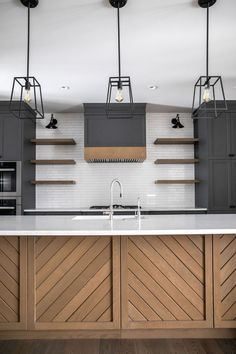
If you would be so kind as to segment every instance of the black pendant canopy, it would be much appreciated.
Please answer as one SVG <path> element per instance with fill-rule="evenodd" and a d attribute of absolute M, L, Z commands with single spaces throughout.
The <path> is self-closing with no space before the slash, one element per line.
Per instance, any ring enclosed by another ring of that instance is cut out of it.
<path fill-rule="evenodd" d="M 109 118 L 116 118 L 124 115 L 127 117 L 128 115 L 132 116 L 133 112 L 133 96 L 132 91 L 131 80 L 129 76 L 122 76 L 121 71 L 121 58 L 120 23 L 120 8 L 126 6 L 127 0 L 108 0 L 112 6 L 117 9 L 117 14 L 118 36 L 118 76 L 114 76 L 109 78 L 107 95 L 106 106 L 106 111 Z M 121 109 L 120 104 L 126 99 L 126 103 L 122 105 L 124 109 Z M 115 95 L 113 95 L 115 91 Z"/>
<path fill-rule="evenodd" d="M 218 118 L 223 112 L 227 111 L 227 104 L 224 91 L 223 82 L 221 76 L 213 76 L 209 74 L 209 11 L 210 7 L 214 5 L 217 0 L 198 0 L 198 3 L 201 8 L 207 9 L 207 13 L 206 40 L 206 76 L 200 76 L 196 83 L 194 87 L 193 103 L 192 108 L 192 119 L 211 118 Z"/>
<path fill-rule="evenodd" d="M 30 12 L 31 8 L 37 7 L 39 0 L 20 0 L 23 5 L 27 7 L 28 11 L 27 32 L 27 69 L 26 76 L 14 77 L 11 95 L 10 102 L 10 110 L 14 116 L 20 119 L 44 119 L 44 112 L 41 86 L 38 81 L 34 76 L 30 76 L 29 70 L 30 66 Z"/>

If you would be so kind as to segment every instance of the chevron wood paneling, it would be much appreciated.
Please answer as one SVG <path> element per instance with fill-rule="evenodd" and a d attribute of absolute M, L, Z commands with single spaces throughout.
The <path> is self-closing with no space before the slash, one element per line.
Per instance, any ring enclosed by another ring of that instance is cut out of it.
<path fill-rule="evenodd" d="M 38 237 L 28 241 L 31 243 L 29 251 L 34 266 L 29 275 L 35 287 L 31 299 L 31 324 L 34 328 L 43 329 L 74 329 L 78 328 L 91 329 L 119 328 L 119 275 L 120 247 L 118 238 L 104 237 Z"/>
<path fill-rule="evenodd" d="M 25 310 L 26 302 L 25 283 L 26 279 L 25 275 L 26 269 L 26 239 L 22 237 L 21 241 L 18 237 L 2 237 L 0 239 L 0 330 L 19 329 L 24 328 L 25 324 L 25 317 L 26 315 Z"/>
<path fill-rule="evenodd" d="M 122 324 L 123 328 L 192 328 L 213 327 L 212 315 L 213 311 L 212 306 L 212 236 L 190 236 L 186 235 L 181 236 L 126 237 L 122 239 L 122 249 L 121 253 L 122 261 L 121 265 L 122 269 Z"/>
<path fill-rule="evenodd" d="M 213 256 L 214 270 L 214 292 L 215 314 L 215 327 L 236 328 L 236 235 L 221 235 L 214 237 L 213 246 L 214 252 Z"/>

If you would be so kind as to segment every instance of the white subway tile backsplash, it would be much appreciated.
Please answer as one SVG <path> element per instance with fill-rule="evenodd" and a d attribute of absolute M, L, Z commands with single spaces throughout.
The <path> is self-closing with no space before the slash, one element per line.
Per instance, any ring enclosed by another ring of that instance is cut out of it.
<path fill-rule="evenodd" d="M 142 206 L 163 207 L 194 207 L 195 203 L 194 185 L 155 185 L 154 180 L 159 179 L 194 179 L 194 165 L 155 165 L 154 161 L 158 158 L 194 158 L 194 147 L 190 145 L 154 145 L 153 142 L 159 137 L 193 137 L 193 124 L 189 114 L 180 114 L 181 121 L 186 128 L 177 130 L 172 128 L 171 120 L 176 114 L 158 113 L 147 114 L 147 160 L 143 163 L 127 163 L 89 164 L 84 161 L 83 153 L 84 143 L 84 121 L 83 114 L 56 114 L 55 116 L 58 121 L 58 129 L 54 130 L 45 129 L 46 122 L 37 122 L 37 138 L 74 138 L 78 145 L 73 146 L 55 146 L 51 145 L 37 146 L 36 154 L 38 159 L 76 159 L 76 165 L 69 166 L 41 165 L 36 167 L 36 179 L 71 179 L 76 181 L 76 185 L 49 185 L 36 186 L 36 208 L 76 208 L 88 207 L 92 205 L 109 205 L 109 187 L 112 179 L 119 178 L 123 184 L 124 190 L 123 204 L 136 204 L 137 198 L 141 196 Z M 120 203 L 117 192 L 114 202 Z M 49 114 L 45 120 L 49 120 Z"/>

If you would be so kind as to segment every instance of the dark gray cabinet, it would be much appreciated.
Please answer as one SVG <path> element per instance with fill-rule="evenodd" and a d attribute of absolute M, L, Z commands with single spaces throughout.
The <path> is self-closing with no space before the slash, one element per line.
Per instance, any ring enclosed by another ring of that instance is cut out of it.
<path fill-rule="evenodd" d="M 225 211 L 230 210 L 231 200 L 231 193 L 232 195 L 231 186 L 231 162 L 227 160 L 221 159 L 223 160 L 210 160 L 209 163 L 210 197 L 209 204 L 210 210 L 215 211 L 219 211 L 223 210 Z"/>
<path fill-rule="evenodd" d="M 9 101 L 0 101 L 0 161 L 21 161 L 21 188 L 22 196 L 21 194 L 22 209 L 31 209 L 35 208 L 35 187 L 30 182 L 31 180 L 35 180 L 35 165 L 31 164 L 30 160 L 35 160 L 35 145 L 31 143 L 31 139 L 35 139 L 36 133 L 36 123 L 30 119 L 24 119 L 20 120 L 10 114 L 9 109 Z"/>
<path fill-rule="evenodd" d="M 0 118 L 0 160 L 2 159 L 3 153 L 3 119 Z"/>
<path fill-rule="evenodd" d="M 3 149 L 2 156 L 1 160 L 10 161 L 21 161 L 22 157 L 22 122 L 18 119 L 11 117 L 7 116 L 0 118 L 2 121 L 3 128 L 2 132 L 3 132 L 2 138 L 3 142 Z"/>
<path fill-rule="evenodd" d="M 217 119 L 199 119 L 194 122 L 195 137 L 198 137 L 200 140 L 199 144 L 195 146 L 195 155 L 200 161 L 195 167 L 195 178 L 200 180 L 200 184 L 195 185 L 196 207 L 203 207 L 207 208 L 209 212 L 236 213 L 236 101 L 228 101 L 229 111 Z"/>
<path fill-rule="evenodd" d="M 236 125 L 235 114 L 228 114 L 223 115 L 218 119 L 207 121 L 208 125 L 207 130 L 208 128 L 209 150 L 209 158 L 217 158 L 217 159 L 221 158 L 226 159 L 230 157 L 236 157 L 236 145 L 235 141 L 236 133 Z"/>

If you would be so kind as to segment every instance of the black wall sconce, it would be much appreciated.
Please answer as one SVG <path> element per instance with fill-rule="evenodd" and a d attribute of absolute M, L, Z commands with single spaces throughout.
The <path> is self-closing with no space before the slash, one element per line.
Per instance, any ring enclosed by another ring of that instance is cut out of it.
<path fill-rule="evenodd" d="M 172 125 L 173 124 L 172 128 L 177 129 L 184 128 L 184 125 L 180 122 L 180 118 L 178 113 L 175 119 L 174 117 L 171 121 Z"/>
<path fill-rule="evenodd" d="M 47 127 L 44 128 L 51 129 L 57 129 L 58 127 L 56 126 L 58 122 L 57 119 L 55 119 L 53 114 L 51 114 L 51 118 L 49 124 L 45 126 Z"/>

